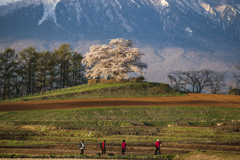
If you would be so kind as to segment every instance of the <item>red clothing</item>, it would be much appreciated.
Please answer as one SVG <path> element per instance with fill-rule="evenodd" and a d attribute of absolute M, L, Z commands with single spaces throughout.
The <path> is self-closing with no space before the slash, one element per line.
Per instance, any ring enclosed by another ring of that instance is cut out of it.
<path fill-rule="evenodd" d="M 155 147 L 159 148 L 161 143 L 162 142 L 158 141 L 155 143 Z"/>
<path fill-rule="evenodd" d="M 122 149 L 126 149 L 126 143 L 124 142 L 122 142 Z"/>
<path fill-rule="evenodd" d="M 102 142 L 102 149 L 105 149 L 105 142 Z"/>

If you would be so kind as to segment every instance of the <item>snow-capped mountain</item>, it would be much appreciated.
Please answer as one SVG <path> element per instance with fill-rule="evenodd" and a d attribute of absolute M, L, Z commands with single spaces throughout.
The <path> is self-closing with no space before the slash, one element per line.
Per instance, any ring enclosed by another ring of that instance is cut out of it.
<path fill-rule="evenodd" d="M 40 49 L 51 49 L 53 42 L 67 42 L 72 44 L 76 50 L 85 51 L 85 49 L 79 49 L 79 46 L 85 46 L 81 43 L 88 41 L 89 46 L 94 41 L 101 43 L 107 43 L 109 39 L 118 38 L 124 38 L 133 39 L 146 54 L 145 60 L 152 64 L 149 67 L 151 71 L 147 71 L 150 80 L 158 81 L 159 76 L 156 76 L 156 71 L 166 72 L 172 69 L 180 69 L 209 68 L 230 71 L 234 62 L 238 59 L 240 60 L 240 1 L 236 0 L 220 0 L 216 1 L 210 0 L 16 0 L 5 3 L 0 6 L 0 49 L 2 50 L 7 46 L 16 46 L 21 49 L 19 42 L 24 43 L 24 48 L 30 42 Z"/>
<path fill-rule="evenodd" d="M 220 34 L 226 38 L 236 40 L 240 43 L 240 2 L 229 0 L 214 1 L 210 0 L 126 0 L 20 0 L 0 6 L 0 14 L 1 28 L 5 26 L 9 29 L 17 26 L 10 27 L 17 20 L 28 20 L 28 24 L 24 23 L 31 26 L 38 30 L 41 25 L 46 27 L 50 25 L 54 28 L 57 27 L 61 30 L 72 33 L 82 34 L 86 34 L 86 29 L 88 35 L 95 31 L 94 38 L 96 33 L 112 35 L 111 31 L 116 33 L 135 36 L 140 34 L 145 38 L 146 33 L 149 35 L 162 36 L 163 33 L 172 35 L 181 33 L 189 36 L 193 36 L 195 32 L 213 32 Z M 4 17 L 7 17 L 8 21 L 7 23 L 6 21 Z M 24 33 L 24 28 L 20 28 Z M 54 23 L 54 26 L 50 22 Z"/>

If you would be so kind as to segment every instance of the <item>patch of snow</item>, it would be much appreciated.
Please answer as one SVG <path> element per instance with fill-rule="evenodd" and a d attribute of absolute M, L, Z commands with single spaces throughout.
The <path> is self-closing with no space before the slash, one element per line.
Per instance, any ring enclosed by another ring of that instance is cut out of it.
<path fill-rule="evenodd" d="M 82 9 L 81 5 L 78 0 L 75 5 L 75 10 L 77 15 L 76 15 L 78 23 L 79 22 L 80 22 L 81 17 L 82 18 L 81 14 L 83 10 Z"/>
<path fill-rule="evenodd" d="M 29 5 L 34 4 L 34 6 L 37 6 L 42 4 L 42 2 L 41 2 L 42 0 L 36 0 L 32 1 L 28 0 L 21 0 L 3 1 L 2 4 L 1 1 L 1 0 L 0 1 L 0 2 L 2 5 L 0 5 L 0 16 L 3 16 L 11 13 L 18 9 L 20 9 L 24 7 L 28 7 Z"/>
<path fill-rule="evenodd" d="M 232 20 L 227 17 L 231 16 L 235 17 L 237 14 L 238 10 L 233 8 L 232 6 L 228 5 L 224 5 L 222 6 L 221 6 L 215 9 L 219 12 L 219 13 L 222 19 L 224 19 L 225 16 L 226 18 L 226 20 Z"/>
<path fill-rule="evenodd" d="M 127 24 L 125 19 L 124 18 L 122 25 L 129 33 L 132 32 L 133 29 Z"/>
<path fill-rule="evenodd" d="M 106 14 L 111 20 L 113 20 L 113 16 L 110 9 L 107 9 Z"/>
<path fill-rule="evenodd" d="M 55 13 L 56 5 L 62 0 L 45 0 L 43 1 L 44 13 L 42 19 L 40 20 L 38 24 L 41 25 L 44 21 L 48 20 L 52 20 L 54 23 L 58 25 L 57 22 L 57 21 Z"/>
<path fill-rule="evenodd" d="M 21 0 L 0 0 L 0 7 L 2 5 L 6 5 L 10 3 L 14 3 L 19 1 Z"/>
<path fill-rule="evenodd" d="M 166 1 L 168 0 L 161 0 L 161 5 L 164 7 L 168 7 L 169 5 L 170 4 Z"/>
<path fill-rule="evenodd" d="M 184 30 L 191 36 L 193 32 L 189 27 L 188 27 Z"/>
<path fill-rule="evenodd" d="M 115 1 L 118 5 L 121 10 L 122 8 L 122 7 L 118 0 L 115 0 Z"/>
<path fill-rule="evenodd" d="M 199 4 L 208 12 L 211 14 L 216 15 L 216 14 L 213 9 L 214 8 L 211 8 L 210 4 L 203 3 Z"/>
<path fill-rule="evenodd" d="M 138 5 L 139 4 L 134 1 L 135 0 L 130 0 L 131 2 L 138 6 L 139 9 L 141 7 Z"/>

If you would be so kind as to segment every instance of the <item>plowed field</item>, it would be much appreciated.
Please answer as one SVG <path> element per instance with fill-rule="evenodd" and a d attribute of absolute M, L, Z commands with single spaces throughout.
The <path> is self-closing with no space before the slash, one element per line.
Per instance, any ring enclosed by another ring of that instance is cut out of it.
<path fill-rule="evenodd" d="M 119 107 L 123 106 L 127 107 L 127 106 L 131 107 L 144 106 L 181 106 L 216 107 L 240 108 L 240 96 L 228 95 L 223 95 L 201 94 L 188 94 L 188 96 L 178 97 L 143 97 L 121 98 L 95 99 L 89 99 L 69 100 L 47 101 L 20 102 L 4 103 L 0 103 L 0 112 L 9 111 L 16 111 L 39 110 L 53 110 L 74 109 L 86 108 L 103 107 Z"/>

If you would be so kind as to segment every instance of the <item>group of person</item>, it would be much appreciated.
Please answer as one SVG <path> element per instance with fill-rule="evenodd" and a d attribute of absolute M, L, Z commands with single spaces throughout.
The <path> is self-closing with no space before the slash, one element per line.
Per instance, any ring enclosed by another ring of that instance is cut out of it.
<path fill-rule="evenodd" d="M 158 138 L 157 141 L 155 144 L 156 151 L 155 149 L 155 155 L 159 155 L 157 154 L 161 155 L 161 148 L 160 150 L 161 142 L 159 140 Z M 106 145 L 106 140 L 104 140 L 101 144 L 101 146 L 100 146 L 102 150 L 102 155 L 106 154 L 106 148 L 107 150 Z M 80 155 L 81 154 L 85 153 L 84 152 L 85 147 L 84 142 L 83 140 L 79 145 L 79 147 L 81 151 Z M 126 148 L 126 144 L 124 139 L 122 142 L 122 155 L 125 155 Z"/>
<path fill-rule="evenodd" d="M 105 140 L 101 143 L 102 155 L 106 154 L 106 148 L 107 150 L 106 145 L 106 140 Z M 122 155 L 125 155 L 126 145 L 125 140 L 123 140 L 122 143 Z"/>

